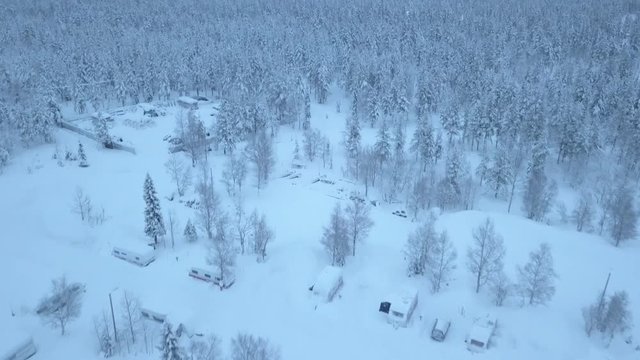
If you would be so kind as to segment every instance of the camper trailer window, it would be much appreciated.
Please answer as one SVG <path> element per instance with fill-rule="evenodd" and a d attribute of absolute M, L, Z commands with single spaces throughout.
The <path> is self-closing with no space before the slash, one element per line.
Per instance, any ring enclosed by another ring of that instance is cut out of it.
<path fill-rule="evenodd" d="M 207 274 L 203 275 L 208 278 L 211 278 L 211 275 Z"/>
<path fill-rule="evenodd" d="M 393 315 L 397 317 L 401 318 L 405 315 L 401 313 L 396 311 L 392 311 L 392 315 Z"/>
<path fill-rule="evenodd" d="M 481 348 L 484 347 L 484 343 L 473 339 L 472 338 L 471 343 L 472 345 L 477 346 Z"/>
<path fill-rule="evenodd" d="M 139 257 L 135 257 L 136 260 L 140 260 L 140 258 Z"/>

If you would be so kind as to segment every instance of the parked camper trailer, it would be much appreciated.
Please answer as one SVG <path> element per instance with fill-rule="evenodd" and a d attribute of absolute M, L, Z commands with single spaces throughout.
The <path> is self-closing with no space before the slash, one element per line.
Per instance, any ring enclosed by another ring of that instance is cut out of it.
<path fill-rule="evenodd" d="M 388 322 L 397 327 L 406 327 L 408 324 L 417 305 L 418 299 L 418 291 L 412 288 L 407 288 L 395 294 L 389 296 L 388 300 L 381 303 L 379 311 L 386 313 L 386 317 Z"/>
<path fill-rule="evenodd" d="M 129 250 L 126 250 L 122 248 L 114 247 L 112 251 L 112 255 L 119 258 L 124 260 L 135 264 L 141 266 L 146 266 L 155 260 L 155 255 L 154 251 L 148 250 L 144 252 L 137 252 Z"/>
<path fill-rule="evenodd" d="M 495 331 L 497 324 L 497 320 L 488 315 L 481 318 L 477 318 L 474 323 L 465 342 L 467 343 L 467 349 L 473 352 L 481 352 L 488 349 L 490 341 Z"/>
<path fill-rule="evenodd" d="M 6 324 L 3 324 L 2 334 L 3 338 L 0 342 L 0 360 L 26 360 L 38 352 L 32 337 L 14 328 L 5 327 Z"/>
<path fill-rule="evenodd" d="M 223 282 L 220 276 L 216 275 L 212 272 L 204 269 L 194 267 L 189 270 L 189 276 L 201 280 L 212 283 L 224 289 L 231 287 L 235 282 L 235 278 L 231 275 L 227 276 L 227 280 Z"/>
<path fill-rule="evenodd" d="M 320 273 L 314 284 L 310 289 L 313 293 L 315 295 L 319 297 L 326 302 L 331 302 L 343 284 L 342 270 L 338 267 L 332 266 L 326 266 Z"/>

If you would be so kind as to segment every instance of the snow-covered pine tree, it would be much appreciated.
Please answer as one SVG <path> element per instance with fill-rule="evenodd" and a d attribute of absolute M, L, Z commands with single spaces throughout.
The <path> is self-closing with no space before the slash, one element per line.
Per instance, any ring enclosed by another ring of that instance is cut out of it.
<path fill-rule="evenodd" d="M 195 166 L 195 164 L 202 156 L 206 156 L 208 148 L 206 136 L 206 131 L 203 123 L 198 114 L 195 111 L 191 110 L 187 113 L 187 120 L 185 129 L 182 140 L 184 149 L 190 156 L 192 160 L 192 165 Z"/>
<path fill-rule="evenodd" d="M 462 199 L 462 182 L 469 173 L 468 164 L 464 161 L 463 156 L 459 148 L 453 146 L 449 151 L 446 163 L 445 176 L 439 183 L 439 205 L 444 209 L 454 207 L 459 205 Z"/>
<path fill-rule="evenodd" d="M 451 106 L 447 106 L 447 108 L 441 113 L 440 118 L 442 126 L 448 137 L 448 143 L 451 144 L 454 138 L 459 134 L 461 130 L 461 126 L 459 116 L 455 108 Z"/>
<path fill-rule="evenodd" d="M 304 95 L 304 103 L 305 109 L 304 120 L 302 126 L 303 130 L 309 130 L 311 127 L 311 108 L 309 91 L 307 90 Z"/>
<path fill-rule="evenodd" d="M 241 139 L 242 135 L 239 122 L 239 110 L 237 106 L 228 101 L 223 101 L 220 105 L 216 123 L 214 127 L 214 131 L 218 144 L 222 145 L 224 154 L 232 153 L 235 149 L 236 145 Z"/>
<path fill-rule="evenodd" d="M 89 165 L 87 161 L 86 155 L 83 147 L 82 143 L 79 142 L 77 156 L 79 160 L 79 166 L 82 167 L 88 167 Z"/>
<path fill-rule="evenodd" d="M 428 165 L 434 162 L 435 159 L 434 154 L 434 150 L 435 142 L 433 129 L 428 119 L 426 117 L 418 120 L 418 125 L 414 133 L 411 145 L 411 151 L 415 153 L 417 158 L 420 162 L 422 171 L 426 171 Z"/>
<path fill-rule="evenodd" d="M 541 142 L 536 142 L 533 147 L 528 169 L 528 176 L 525 186 L 525 191 L 523 195 L 523 210 L 525 210 L 527 218 L 540 221 L 547 215 L 550 209 L 557 192 L 557 185 L 552 181 L 550 182 L 545 173 L 545 164 L 548 152 L 546 146 Z"/>
<path fill-rule="evenodd" d="M 634 238 L 637 233 L 637 228 L 638 212 L 635 207 L 634 202 L 634 195 L 631 189 L 624 185 L 620 185 L 617 190 L 610 205 L 611 213 L 610 212 L 609 227 L 610 234 L 614 242 L 615 246 L 619 246 L 621 242 Z"/>
<path fill-rule="evenodd" d="M 185 240 L 190 243 L 196 242 L 198 238 L 197 232 L 195 227 L 191 221 L 191 219 L 188 219 L 188 220 L 183 233 Z"/>
<path fill-rule="evenodd" d="M 351 117 L 346 124 L 345 141 L 344 141 L 348 167 L 352 176 L 358 179 L 359 161 L 361 146 L 361 138 L 359 121 L 356 110 L 353 110 Z"/>
<path fill-rule="evenodd" d="M 158 247 L 158 237 L 165 235 L 166 231 L 164 225 L 159 200 L 152 180 L 149 174 L 147 172 L 143 189 L 143 198 L 145 202 L 145 234 L 154 240 L 154 247 Z"/>
<path fill-rule="evenodd" d="M 511 163 L 507 152 L 511 150 L 502 146 L 494 153 L 493 166 L 489 169 L 487 180 L 495 198 L 504 196 L 512 174 Z"/>
<path fill-rule="evenodd" d="M 294 147 L 292 163 L 294 165 L 300 165 L 302 158 L 301 160 L 299 143 L 296 139 L 295 143 L 295 147 Z"/>
<path fill-rule="evenodd" d="M 374 147 L 375 158 L 377 159 L 378 164 L 381 168 L 390 160 L 391 156 L 391 143 L 388 124 L 385 118 L 382 123 L 382 124 L 378 130 L 376 140 Z"/>
<path fill-rule="evenodd" d="M 108 126 L 106 119 L 103 116 L 99 115 L 93 119 L 93 123 L 95 134 L 98 140 L 104 147 L 109 149 L 113 148 L 113 140 L 110 134 Z"/>
<path fill-rule="evenodd" d="M 475 174 L 476 176 L 479 180 L 479 185 L 482 186 L 485 179 L 489 178 L 491 167 L 491 162 L 489 156 L 485 153 L 482 157 L 480 162 L 476 168 L 475 170 Z"/>
<path fill-rule="evenodd" d="M 183 352 L 179 345 L 177 336 L 175 334 L 172 329 L 172 326 L 167 322 L 165 322 L 162 335 L 161 342 L 158 348 L 161 352 L 160 357 L 161 360 L 183 360 Z"/>
<path fill-rule="evenodd" d="M 393 152 L 396 157 L 399 153 L 404 157 L 406 138 L 405 132 L 401 121 L 396 121 L 395 123 L 393 135 Z"/>

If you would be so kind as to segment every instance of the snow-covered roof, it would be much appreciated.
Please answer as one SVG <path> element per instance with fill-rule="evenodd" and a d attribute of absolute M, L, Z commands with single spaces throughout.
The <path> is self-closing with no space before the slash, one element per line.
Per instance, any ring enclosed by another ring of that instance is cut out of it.
<path fill-rule="evenodd" d="M 339 284 L 342 278 L 342 271 L 339 267 L 331 266 L 326 266 L 319 274 L 313 287 L 313 292 L 320 295 L 324 296 L 328 296 Z"/>
<path fill-rule="evenodd" d="M 410 310 L 416 300 L 418 295 L 418 291 L 414 288 L 406 287 L 388 297 L 388 301 L 391 305 L 389 310 L 399 312 L 406 315 Z"/>
<path fill-rule="evenodd" d="M 191 97 L 186 96 L 182 96 L 178 98 L 178 101 L 187 104 L 197 104 L 197 100 Z"/>
<path fill-rule="evenodd" d="M 111 114 L 105 112 L 99 111 L 93 113 L 92 116 L 93 117 L 97 119 L 106 119 L 111 118 Z"/>
<path fill-rule="evenodd" d="M 154 253 L 154 248 L 148 244 L 151 242 L 146 242 L 141 240 L 128 238 L 123 240 L 117 240 L 112 242 L 113 248 L 121 249 L 129 252 L 133 252 L 139 255 L 150 255 Z"/>
<path fill-rule="evenodd" d="M 449 323 L 449 321 L 448 320 L 444 320 L 440 318 L 438 319 L 437 319 L 433 330 L 438 330 L 444 333 L 447 331 L 447 326 Z"/>
<path fill-rule="evenodd" d="M 138 106 L 139 107 L 143 110 L 146 111 L 151 110 L 155 110 L 156 108 L 155 106 L 149 103 L 139 103 Z"/>
<path fill-rule="evenodd" d="M 478 341 L 484 343 L 486 347 L 486 345 L 493 333 L 496 324 L 496 320 L 488 315 L 485 317 L 479 318 L 475 320 L 471 330 L 469 334 L 469 339 Z"/>

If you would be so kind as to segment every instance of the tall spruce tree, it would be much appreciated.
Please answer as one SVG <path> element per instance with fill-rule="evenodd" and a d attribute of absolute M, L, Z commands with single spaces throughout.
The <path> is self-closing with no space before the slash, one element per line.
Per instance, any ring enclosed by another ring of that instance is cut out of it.
<path fill-rule="evenodd" d="M 166 234 L 159 201 L 153 182 L 149 174 L 147 173 L 144 184 L 143 193 L 143 198 L 145 202 L 145 234 L 154 240 L 154 247 L 157 247 L 158 243 L 158 237 Z"/>
<path fill-rule="evenodd" d="M 179 345 L 177 337 L 173 331 L 171 326 L 169 323 L 165 323 L 162 336 L 162 341 L 158 348 L 161 352 L 160 359 L 163 360 L 183 360 L 182 351 Z"/>
<path fill-rule="evenodd" d="M 82 167 L 87 167 L 89 166 L 87 160 L 86 154 L 83 147 L 82 143 L 80 143 L 79 142 L 77 155 L 79 160 L 79 166 Z"/>

